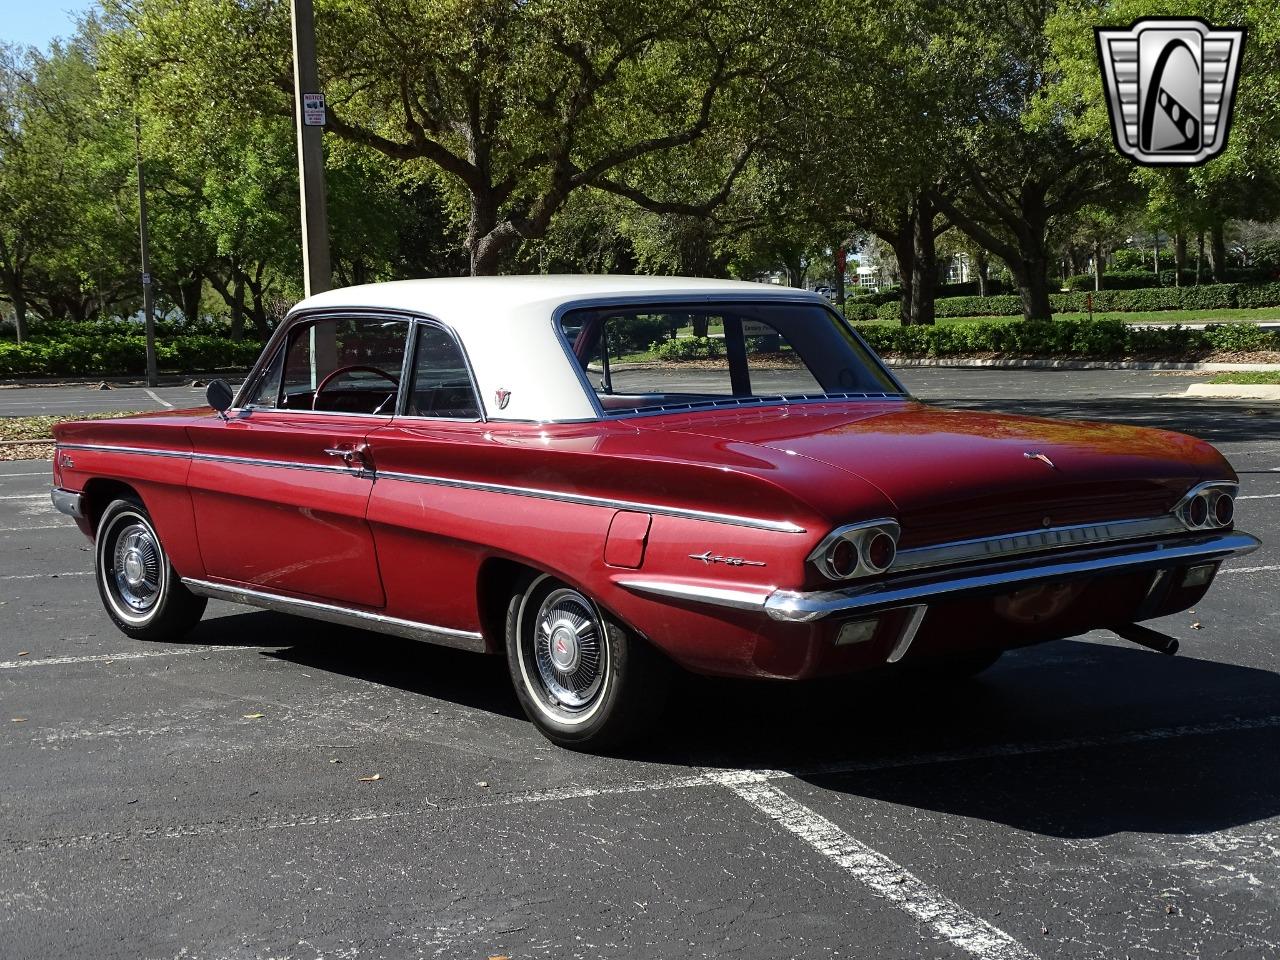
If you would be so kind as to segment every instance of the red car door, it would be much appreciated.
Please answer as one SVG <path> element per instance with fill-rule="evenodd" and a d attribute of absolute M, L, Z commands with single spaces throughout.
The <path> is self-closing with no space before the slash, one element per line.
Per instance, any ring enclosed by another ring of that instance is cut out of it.
<path fill-rule="evenodd" d="M 191 428 L 193 459 L 189 482 L 205 576 L 269 591 L 315 598 L 340 604 L 379 608 L 385 601 L 372 534 L 365 516 L 377 468 L 364 440 L 371 431 L 388 423 L 396 407 L 409 322 L 399 319 L 357 315 L 320 318 L 295 324 L 226 421 L 214 417 Z"/>

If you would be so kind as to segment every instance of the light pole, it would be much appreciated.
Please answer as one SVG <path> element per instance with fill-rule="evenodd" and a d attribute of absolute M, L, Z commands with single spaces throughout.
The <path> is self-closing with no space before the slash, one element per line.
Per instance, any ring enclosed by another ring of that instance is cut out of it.
<path fill-rule="evenodd" d="M 155 339 L 154 303 L 152 281 L 149 266 L 149 235 L 145 180 L 140 139 L 140 119 L 135 111 L 135 144 L 139 205 L 140 258 L 146 345 L 146 382 L 149 387 L 158 386 L 158 375 Z"/>
<path fill-rule="evenodd" d="M 291 9 L 293 40 L 295 109 L 302 229 L 302 248 L 304 272 L 304 289 L 307 297 L 331 288 L 331 272 L 329 252 L 322 137 L 325 120 L 325 103 L 319 87 L 316 65 L 312 0 L 292 0 Z"/>

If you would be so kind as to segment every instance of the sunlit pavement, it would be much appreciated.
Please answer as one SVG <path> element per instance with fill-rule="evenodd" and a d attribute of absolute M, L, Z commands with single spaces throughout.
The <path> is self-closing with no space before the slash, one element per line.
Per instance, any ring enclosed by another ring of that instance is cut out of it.
<path fill-rule="evenodd" d="M 47 504 L 47 462 L 0 463 L 0 957 L 693 957 L 1274 958 L 1280 927 L 1280 410 L 1256 404 L 1154 399 L 1191 381 L 1150 375 L 1051 374 L 910 370 L 901 375 L 917 395 L 975 407 L 1161 425 L 1214 440 L 1241 473 L 1238 526 L 1263 538 L 1263 550 L 1227 565 L 1205 604 L 1154 625 L 1182 640 L 1182 654 L 1170 659 L 1101 634 L 1009 654 L 981 679 L 938 689 L 884 677 L 811 687 L 694 681 L 682 684 L 667 729 L 629 757 L 601 758 L 554 749 L 520 716 L 501 662 L 216 603 L 185 644 L 141 644 L 116 633 L 99 607 L 86 541 Z M 181 407 L 200 393 L 185 388 L 158 396 Z M 49 398 L 73 411 L 78 398 L 60 388 Z"/>

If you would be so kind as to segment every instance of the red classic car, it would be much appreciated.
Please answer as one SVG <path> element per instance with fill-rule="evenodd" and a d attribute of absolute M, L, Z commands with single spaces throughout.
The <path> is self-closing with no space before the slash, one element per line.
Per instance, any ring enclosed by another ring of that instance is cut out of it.
<path fill-rule="evenodd" d="M 900 662 L 959 672 L 982 670 L 1007 649 L 1104 628 L 1168 652 L 1173 641 L 1136 623 L 1188 608 L 1203 596 L 1223 559 L 1256 549 L 1259 541 L 1232 528 L 1236 474 L 1209 443 L 1161 430 L 943 410 L 916 401 L 821 296 L 751 283 L 644 277 L 513 277 L 413 281 L 343 289 L 307 299 L 280 325 L 237 395 L 221 380 L 211 386 L 208 408 L 58 426 L 53 502 L 96 542 L 97 583 L 108 614 L 123 632 L 141 639 L 174 638 L 193 626 L 212 597 L 506 657 L 519 701 L 539 729 L 561 745 L 597 745 L 635 735 L 660 708 L 672 664 L 706 674 L 795 679 L 851 672 Z"/>

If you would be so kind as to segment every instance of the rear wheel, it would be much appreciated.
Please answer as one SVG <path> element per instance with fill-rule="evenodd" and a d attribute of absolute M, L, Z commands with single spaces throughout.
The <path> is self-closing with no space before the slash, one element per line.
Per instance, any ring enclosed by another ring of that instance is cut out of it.
<path fill-rule="evenodd" d="M 131 637 L 144 640 L 176 639 L 184 634 L 200 620 L 207 601 L 190 593 L 182 584 L 170 564 L 145 508 L 139 500 L 129 498 L 114 501 L 107 506 L 99 522 L 95 542 L 96 579 L 104 607 L 118 628 Z"/>
<path fill-rule="evenodd" d="M 617 746 L 634 739 L 654 724 L 665 703 L 670 666 L 641 639 L 608 616 L 585 594 L 549 576 L 532 576 L 522 582 L 507 606 L 506 633 L 508 665 L 521 707 L 545 736 L 561 746 L 598 748 Z"/>

